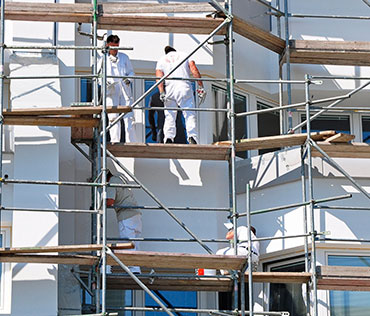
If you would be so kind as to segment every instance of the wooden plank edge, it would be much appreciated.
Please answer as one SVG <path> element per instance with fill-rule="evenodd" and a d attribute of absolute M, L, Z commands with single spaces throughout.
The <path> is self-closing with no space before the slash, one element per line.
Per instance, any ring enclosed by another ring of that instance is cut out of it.
<path fill-rule="evenodd" d="M 0 248 L 0 255 L 5 254 L 21 254 L 42 253 L 57 252 L 61 253 L 66 252 L 84 252 L 97 251 L 102 249 L 102 245 L 87 244 L 85 245 L 69 245 L 51 246 L 29 247 L 4 248 Z M 130 242 L 129 243 L 125 243 L 107 244 L 107 246 L 113 250 L 120 249 L 134 249 L 134 243 Z"/>

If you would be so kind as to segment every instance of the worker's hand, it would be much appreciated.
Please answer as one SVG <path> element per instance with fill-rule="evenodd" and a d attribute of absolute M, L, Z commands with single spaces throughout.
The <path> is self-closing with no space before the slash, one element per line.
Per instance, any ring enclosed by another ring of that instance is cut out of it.
<path fill-rule="evenodd" d="M 165 102 L 167 98 L 166 99 L 166 94 L 164 91 L 160 93 L 160 99 L 164 104 Z"/>
<path fill-rule="evenodd" d="M 157 133 L 156 129 L 152 129 L 152 140 L 156 142 L 157 140 Z"/>
<path fill-rule="evenodd" d="M 127 78 L 123 78 L 125 79 L 122 79 L 123 83 L 127 85 L 130 85 L 131 81 Z"/>
<path fill-rule="evenodd" d="M 118 61 L 118 57 L 117 56 L 109 55 L 108 57 L 112 63 L 116 63 Z"/>
<path fill-rule="evenodd" d="M 198 88 L 197 91 L 198 96 L 199 100 L 199 105 L 200 105 L 205 101 L 206 95 L 207 94 L 204 89 L 205 88 Z"/>

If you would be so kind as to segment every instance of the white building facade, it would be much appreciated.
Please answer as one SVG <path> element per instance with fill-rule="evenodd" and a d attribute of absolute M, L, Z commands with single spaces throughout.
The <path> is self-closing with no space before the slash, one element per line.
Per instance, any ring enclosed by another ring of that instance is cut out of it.
<path fill-rule="evenodd" d="M 3 175 L 11 179 L 65 181 L 91 181 L 91 165 L 70 142 L 70 127 L 6 126 L 3 161 Z M 167 206 L 229 207 L 229 164 L 225 161 L 170 159 L 119 158 L 121 162 Z M 70 272 L 69 265 L 3 263 L 1 267 L 0 315 L 79 315 L 91 301 Z M 246 211 L 246 184 L 251 184 L 252 211 L 302 201 L 300 148 L 286 148 L 266 153 L 255 150 L 240 154 L 236 166 L 237 211 Z M 44 212 L 1 211 L 1 240 L 3 247 L 47 246 L 91 243 L 91 215 Z M 58 107 L 69 106 L 74 102 L 87 102 L 92 95 L 88 79 L 66 79 L 11 80 L 5 82 L 5 97 L 8 108 Z M 91 74 L 91 51 L 49 50 L 7 50 L 5 72 L 11 76 Z M 2 205 L 10 208 L 89 209 L 92 203 L 90 189 L 83 187 L 65 187 L 17 184 L 4 184 L 2 188 Z M 119 31 L 106 31 L 121 36 L 121 46 L 133 47 L 128 53 L 137 76 L 154 76 L 156 62 L 163 54 L 165 45 L 171 45 L 180 51 L 191 52 L 207 36 L 199 35 Z M 90 45 L 90 39 L 78 33 L 74 23 L 27 22 L 7 21 L 5 26 L 7 45 Z M 290 18 L 290 35 L 293 39 L 337 41 L 370 41 L 366 20 L 357 20 Z M 234 55 L 235 78 L 279 80 L 279 55 L 235 34 Z M 370 240 L 370 233 L 364 224 L 370 215 L 364 210 L 332 210 L 317 208 L 314 214 L 315 230 L 330 238 Z M 368 199 L 337 171 L 320 158 L 313 158 L 314 198 L 319 199 L 351 193 L 353 198 L 337 202 L 337 205 L 368 207 Z M 260 271 L 304 271 L 304 238 L 292 238 L 261 242 Z M 256 284 L 254 297 L 256 311 L 288 311 L 293 315 L 305 315 L 305 294 L 303 286 Z M 317 265 L 368 265 L 370 261 L 370 245 L 365 242 L 317 242 Z M 303 207 L 252 216 L 252 223 L 257 229 L 258 237 L 286 236 L 304 233 Z M 355 296 L 354 292 L 318 291 L 319 315 L 365 315 L 370 308 L 367 291 Z M 326 113 L 311 126 L 315 130 L 331 129 L 355 135 L 355 142 L 369 142 L 370 116 L 363 112 L 338 112 Z M 235 99 L 237 113 L 279 106 L 278 84 L 236 84 Z M 175 213 L 199 238 L 212 239 L 223 238 L 226 232 L 224 226 L 228 213 L 179 211 Z M 295 13 L 350 15 L 361 16 L 370 13 L 370 9 L 362 0 L 352 3 L 342 0 L 300 2 L 289 0 L 289 11 Z M 249 116 L 237 119 L 236 134 L 238 139 L 280 134 L 278 111 L 269 114 Z M 143 237 L 185 238 L 190 236 L 163 211 L 143 211 Z M 204 78 L 226 78 L 225 44 L 206 44 L 193 57 Z M 313 65 L 291 64 L 291 79 L 304 80 L 304 74 L 369 77 L 370 67 L 359 66 Z M 227 139 L 227 120 L 224 114 L 197 112 L 200 145 Z M 167 294 L 179 307 L 218 308 L 228 304 L 226 295 L 206 292 Z M 335 79 L 311 86 L 310 93 L 314 99 L 343 95 L 363 84 L 365 80 L 345 80 Z M 335 160 L 370 193 L 369 159 L 340 158 Z M 115 291 L 108 292 L 108 306 L 151 306 L 149 298 L 141 291 Z M 205 253 L 203 248 L 193 243 L 143 242 L 140 249 L 150 251 Z M 207 100 L 200 106 L 206 108 L 226 108 L 226 84 L 206 81 Z M 277 23 L 264 6 L 254 3 L 252 14 L 240 14 L 250 21 L 277 34 Z M 151 142 L 147 111 L 135 110 L 136 128 L 141 142 Z M 369 107 L 368 87 L 343 102 L 341 106 Z M 154 83 L 154 79 L 136 79 L 133 84 L 134 98 L 138 98 Z M 296 125 L 306 118 L 304 111 L 292 111 L 284 122 L 287 128 Z M 118 234 L 114 210 L 108 210 L 108 238 L 116 238 Z M 303 85 L 292 85 L 292 102 L 305 102 Z M 150 196 L 138 189 L 134 194 L 140 205 L 155 205 Z M 223 244 L 209 243 L 214 252 Z M 92 32 L 89 24 L 81 26 L 85 32 Z M 239 224 L 246 225 L 246 217 L 240 217 Z M 211 40 L 215 42 L 225 38 L 219 35 Z M 288 99 L 284 86 L 284 102 Z M 81 145 L 88 155 L 88 146 Z M 64 0 L 59 3 L 74 3 Z"/>

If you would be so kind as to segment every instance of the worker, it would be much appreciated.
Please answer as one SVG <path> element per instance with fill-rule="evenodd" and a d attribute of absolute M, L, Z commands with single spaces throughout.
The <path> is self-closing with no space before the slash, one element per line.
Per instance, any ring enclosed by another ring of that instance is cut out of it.
<path fill-rule="evenodd" d="M 164 135 L 163 131 L 164 121 L 165 120 L 164 115 L 164 111 L 160 110 L 150 109 L 148 115 L 148 119 L 151 131 L 152 140 L 159 143 L 164 143 Z M 177 111 L 176 122 L 176 136 L 174 139 L 174 143 L 186 144 L 186 139 L 185 132 L 182 120 L 182 113 L 179 111 Z M 160 95 L 158 91 L 151 96 L 149 103 L 150 107 L 164 107 L 163 103 L 160 99 Z M 155 118 L 155 113 L 157 113 L 157 125 Z"/>
<path fill-rule="evenodd" d="M 249 252 L 248 251 L 249 242 L 248 244 L 248 227 L 244 226 L 239 226 L 237 229 L 237 255 L 243 255 L 248 256 Z M 253 241 L 256 237 L 256 230 L 252 225 L 251 228 L 252 250 L 252 271 L 256 271 L 258 266 L 259 258 L 259 247 L 260 249 L 259 241 Z M 220 249 L 215 253 L 218 255 L 235 255 L 235 250 L 233 246 L 234 245 Z M 228 230 L 226 235 L 226 239 L 233 241 L 235 232 L 233 227 L 233 223 L 223 223 Z M 221 270 L 220 272 L 224 274 L 225 271 Z"/>
<path fill-rule="evenodd" d="M 126 78 L 107 78 L 106 103 L 107 106 L 131 106 L 133 102 L 133 98 L 131 86 L 132 79 Z M 129 57 L 116 49 L 110 49 L 108 53 L 106 70 L 107 76 L 134 76 L 135 74 Z M 130 112 L 125 114 L 123 118 L 125 127 L 125 142 L 137 142 L 135 127 L 134 112 Z M 110 139 L 110 143 L 119 143 L 121 140 L 121 123 L 119 120 L 113 127 L 109 129 Z M 120 43 L 120 38 L 116 35 L 109 35 L 106 41 L 107 47 L 118 47 Z M 120 114 L 118 113 L 109 113 L 108 117 L 111 124 Z M 101 70 L 101 60 L 99 69 Z"/>
<path fill-rule="evenodd" d="M 125 208 L 132 206 L 137 206 L 137 203 L 135 199 L 131 188 L 115 187 L 108 187 L 107 190 L 107 200 L 106 198 L 107 207 L 112 207 L 115 209 L 118 223 L 119 235 L 120 238 L 136 238 L 141 237 L 142 229 L 142 216 L 140 211 L 136 209 Z M 128 184 L 129 182 L 122 174 L 118 175 L 113 175 L 109 169 L 107 175 L 107 180 L 109 184 Z M 136 274 L 140 274 L 141 272 L 140 267 L 129 267 L 131 271 Z M 139 250 L 139 241 L 134 241 L 135 246 L 134 250 Z"/>
<path fill-rule="evenodd" d="M 163 82 L 158 86 L 160 93 L 160 97 L 166 108 L 167 107 L 180 107 L 186 109 L 191 109 L 195 107 L 192 85 L 190 81 L 186 80 L 167 80 L 165 88 Z M 185 59 L 186 55 L 181 52 L 177 52 L 172 46 L 165 46 L 165 55 L 160 58 L 156 66 L 156 77 L 161 77 L 165 76 L 177 66 Z M 177 111 L 175 110 L 165 110 L 164 137 L 165 143 L 173 143 L 176 135 L 176 125 L 175 123 Z M 197 144 L 197 128 L 195 111 L 184 111 L 183 114 L 184 114 L 187 136 L 189 144 Z M 169 78 L 173 77 L 190 78 L 190 73 L 196 78 L 201 78 L 200 73 L 194 61 L 190 60 L 187 60 L 177 68 Z M 198 84 L 199 88 L 197 90 L 200 105 L 204 101 L 206 94 L 204 90 L 202 81 L 199 79 Z"/>

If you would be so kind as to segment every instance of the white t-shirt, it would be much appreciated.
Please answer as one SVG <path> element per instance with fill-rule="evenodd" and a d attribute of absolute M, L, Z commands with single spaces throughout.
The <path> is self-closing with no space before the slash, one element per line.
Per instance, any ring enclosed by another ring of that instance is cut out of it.
<path fill-rule="evenodd" d="M 124 220 L 141 213 L 138 209 L 123 209 L 119 206 L 137 206 L 137 203 L 132 192 L 132 188 L 112 187 L 107 187 L 107 199 L 115 199 L 114 205 L 114 209 L 115 209 L 118 221 Z M 127 183 L 124 178 L 117 176 L 113 175 L 108 183 L 113 184 L 125 184 Z"/>
<path fill-rule="evenodd" d="M 113 62 L 110 57 L 111 56 L 107 56 L 107 75 L 110 76 L 134 76 L 135 74 L 130 60 L 128 56 L 124 53 L 118 52 L 116 56 L 117 58 L 116 62 Z M 122 78 L 108 78 L 107 81 L 112 83 L 113 82 L 122 80 Z M 102 65 L 103 59 L 102 57 L 99 61 L 98 69 L 101 73 L 102 69 Z M 132 78 L 128 80 L 132 81 Z"/>
<path fill-rule="evenodd" d="M 192 87 L 190 81 L 184 80 L 167 80 L 165 83 L 166 95 L 170 98 L 175 98 L 176 100 L 181 97 L 187 96 L 192 97 Z M 186 54 L 182 52 L 173 51 L 161 57 L 157 63 L 156 68 L 157 70 L 161 70 L 165 76 L 181 62 L 186 56 Z M 169 76 L 169 78 L 174 77 L 186 78 L 190 78 L 190 71 L 189 60 L 186 60 L 183 64 L 176 69 L 174 73 Z"/>
<path fill-rule="evenodd" d="M 245 226 L 239 226 L 237 230 L 237 238 L 239 242 L 239 245 L 243 245 L 242 244 L 247 246 L 248 242 L 248 228 Z M 254 233 L 251 230 L 252 244 L 252 251 L 257 255 L 259 255 L 260 245 L 259 241 L 252 241 L 257 238 L 256 237 Z"/>

